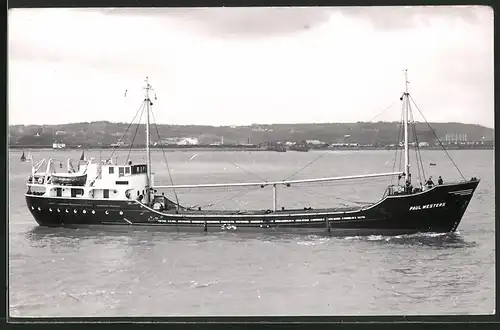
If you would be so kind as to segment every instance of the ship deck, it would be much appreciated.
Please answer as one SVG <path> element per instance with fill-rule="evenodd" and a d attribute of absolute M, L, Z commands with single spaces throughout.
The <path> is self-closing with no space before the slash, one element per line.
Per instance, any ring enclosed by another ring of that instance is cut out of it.
<path fill-rule="evenodd" d="M 350 212 L 354 211 L 361 210 L 374 204 L 368 204 L 370 205 L 360 206 L 344 207 L 328 208 L 286 209 L 284 210 L 280 209 L 275 212 L 269 210 L 209 210 L 181 209 L 180 214 L 185 215 L 267 215 L 271 214 L 275 215 L 284 214 L 292 215 L 297 214 L 305 214 L 309 213 L 313 214 L 318 213 L 335 213 Z M 170 211 L 171 210 L 159 212 L 161 213 L 170 214 L 174 212 Z"/>

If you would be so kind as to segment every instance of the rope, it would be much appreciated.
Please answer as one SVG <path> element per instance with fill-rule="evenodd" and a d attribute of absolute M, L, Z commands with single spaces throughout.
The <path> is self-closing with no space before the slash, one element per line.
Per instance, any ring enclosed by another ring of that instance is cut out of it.
<path fill-rule="evenodd" d="M 372 204 L 372 202 L 368 202 L 356 201 L 343 198 L 340 197 L 335 195 L 328 195 L 320 193 L 319 193 L 316 191 L 314 191 L 314 192 L 308 189 L 305 189 L 305 192 L 310 194 L 311 195 L 316 195 L 321 196 L 327 198 L 335 198 L 345 202 L 352 203 L 360 205 L 367 205 Z M 341 203 L 343 204 L 348 206 L 348 204 Z"/>
<path fill-rule="evenodd" d="M 399 164 L 398 171 L 402 171 L 402 167 L 403 167 L 402 163 L 404 156 L 403 148 L 401 148 L 400 156 L 399 160 Z"/>
<path fill-rule="evenodd" d="M 304 166 L 295 172 L 291 175 L 282 180 L 284 181 L 288 180 L 295 176 L 297 174 L 317 161 L 327 155 L 330 154 L 330 151 L 329 151 L 322 154 L 308 163 Z"/>
<path fill-rule="evenodd" d="M 244 192 L 239 191 L 238 193 L 222 199 L 217 200 L 213 202 L 206 204 L 199 204 L 192 207 L 211 207 L 215 205 L 225 201 L 234 199 L 235 198 L 242 197 L 245 195 L 251 193 L 249 192 L 254 192 L 257 190 L 249 190 L 247 191 L 242 191 Z"/>
<path fill-rule="evenodd" d="M 142 116 L 144 112 L 144 107 L 142 107 L 142 110 L 137 124 L 131 144 L 130 148 L 125 161 L 125 165 L 126 165 L 130 157 L 131 152 L 133 147 L 133 144 L 137 135 L 138 130 L 140 125 L 140 122 L 142 118 Z"/>
<path fill-rule="evenodd" d="M 254 173 L 251 172 L 243 168 L 237 164 L 228 160 L 227 162 L 235 166 L 239 169 L 257 178 L 262 181 L 267 181 L 267 180 Z"/>
<path fill-rule="evenodd" d="M 417 125 L 414 121 L 413 126 L 414 124 L 415 138 L 415 139 L 417 143 L 416 147 L 417 145 L 416 151 L 418 156 L 417 161 L 417 166 L 419 170 L 422 169 L 422 176 L 424 181 L 425 181 L 425 176 L 424 161 L 422 157 L 422 153 L 420 151 L 420 141 L 418 140 L 417 131 Z M 422 180 L 419 176 L 420 182 L 423 182 Z M 411 106 L 409 104 L 409 106 L 411 110 Z M 412 119 L 413 117 L 413 111 L 412 113 Z M 420 166 L 420 167 L 418 166 L 419 164 Z M 420 176 L 420 171 L 419 174 Z M 420 159 L 420 163 L 419 161 Z"/>
<path fill-rule="evenodd" d="M 127 128 L 127 129 L 124 134 L 118 142 L 116 146 L 113 147 L 111 154 L 108 159 L 111 159 L 113 155 L 116 150 L 115 150 L 119 144 L 123 140 L 131 126 L 132 125 L 140 110 L 143 108 L 144 102 L 141 102 L 141 104 L 135 115 L 130 123 Z"/>
<path fill-rule="evenodd" d="M 418 178 L 420 182 L 422 182 L 421 167 L 422 166 L 420 166 L 422 162 L 419 148 L 418 144 L 419 144 L 415 126 L 415 123 L 413 123 L 412 128 L 414 134 L 415 144 L 415 151 L 417 170 Z"/>
<path fill-rule="evenodd" d="M 161 141 L 161 137 L 159 131 L 157 123 L 156 125 L 156 120 L 153 112 L 151 108 L 151 113 L 155 126 L 155 127 L 159 141 L 160 148 L 162 149 L 162 153 L 165 161 L 171 185 L 174 185 L 173 179 L 171 173 L 168 162 L 165 152 L 164 147 Z M 266 180 L 259 176 L 247 170 L 246 170 L 237 164 L 229 161 L 227 161 L 238 168 L 243 171 L 258 178 L 263 181 L 267 181 Z M 177 204 L 180 205 L 177 192 L 176 192 L 175 188 L 172 188 Z M 212 203 L 211 203 L 208 205 L 216 205 Z M 207 206 L 205 205 L 196 205 L 199 206 Z M 218 203 L 220 202 L 215 202 Z"/>
<path fill-rule="evenodd" d="M 368 180 L 365 178 L 350 178 L 352 179 L 341 180 L 343 181 L 321 182 L 313 182 L 299 183 L 291 184 L 287 189 L 299 188 L 310 187 L 342 187 L 347 186 L 351 187 L 358 182 L 362 182 Z M 382 182 L 387 179 L 384 177 L 375 177 L 370 179 L 370 182 Z"/>
<path fill-rule="evenodd" d="M 171 184 L 174 185 L 173 179 L 171 173 L 165 153 L 159 132 L 155 117 L 153 112 L 151 108 L 151 112 L 155 126 L 155 127 L 159 141 L 160 147 L 162 150 L 163 156 L 166 164 L 169 177 Z M 260 179 L 258 180 L 266 181 L 266 180 L 256 174 L 253 173 L 243 168 L 234 162 L 228 161 L 230 163 L 238 168 L 243 171 L 258 178 Z M 172 188 L 177 204 L 179 205 L 178 195 L 177 194 L 175 188 Z"/>
<path fill-rule="evenodd" d="M 153 112 L 152 109 L 150 109 L 153 120 L 157 134 L 159 140 L 158 142 L 162 151 L 163 156 L 166 164 L 168 175 L 169 173 L 169 177 L 172 187 L 174 184 L 173 179 L 171 173 L 166 155 L 165 156 L 165 151 L 162 144 L 161 139 L 155 117 Z M 172 188 L 176 201 L 177 205 L 180 206 L 179 200 L 175 188 Z"/>
<path fill-rule="evenodd" d="M 396 151 L 394 159 L 393 167 L 392 172 L 396 171 L 395 170 L 398 153 L 399 147 L 399 143 L 401 138 L 403 127 L 403 125 L 400 125 L 398 132 L 398 135 L 396 147 Z M 400 122 L 402 123 L 404 119 L 403 118 L 403 111 L 401 114 L 401 120 Z M 394 177 L 391 177 L 391 185 L 392 185 Z M 400 162 L 400 166 L 398 170 L 402 169 L 401 168 L 401 160 Z"/>
<path fill-rule="evenodd" d="M 414 120 L 413 113 L 411 109 L 411 105 L 410 103 L 408 104 L 413 124 L 413 130 L 415 138 L 416 144 L 416 150 L 415 148 L 416 154 L 417 166 L 418 174 L 421 185 L 425 180 L 426 177 L 424 168 L 422 155 L 420 151 L 419 142 L 416 129 L 416 124 Z M 422 177 L 420 174 L 420 169 L 422 172 Z M 423 176 L 423 181 L 422 179 Z"/>
<path fill-rule="evenodd" d="M 418 106 L 411 96 L 409 95 L 410 98 L 419 112 L 422 116 L 424 120 L 429 127 L 433 134 L 436 138 L 439 144 L 450 160 L 457 170 L 464 180 L 466 180 L 464 176 L 460 170 L 447 151 L 442 144 L 440 140 L 433 129 L 432 128 L 421 111 L 420 110 Z"/>
<path fill-rule="evenodd" d="M 374 120 L 380 115 L 386 111 L 394 105 L 397 101 L 396 99 L 395 101 L 393 101 L 390 105 L 380 112 L 374 117 L 369 121 L 367 122 L 372 122 Z"/>
<path fill-rule="evenodd" d="M 295 172 L 284 179 L 282 180 L 285 181 L 290 179 L 293 177 L 304 170 L 305 169 L 327 155 L 330 154 L 331 151 L 329 151 L 322 154 L 308 163 L 304 166 Z M 398 100 L 394 100 L 390 105 L 385 108 L 369 121 L 370 122 L 371 122 L 380 115 L 386 111 L 394 105 L 397 101 Z"/>
<path fill-rule="evenodd" d="M 409 115 L 409 121 L 410 121 L 409 125 L 411 125 L 410 129 L 412 134 L 413 134 L 413 138 L 415 145 L 415 149 L 417 168 L 417 175 L 419 179 L 420 180 L 421 180 L 420 173 L 420 169 L 418 161 L 419 161 L 418 152 L 418 138 L 416 132 L 415 124 L 413 114 L 411 111 L 410 107 L 408 107 Z"/>

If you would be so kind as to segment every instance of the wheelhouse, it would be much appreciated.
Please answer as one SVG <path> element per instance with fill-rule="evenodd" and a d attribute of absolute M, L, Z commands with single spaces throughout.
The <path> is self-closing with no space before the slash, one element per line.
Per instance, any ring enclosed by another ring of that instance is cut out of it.
<path fill-rule="evenodd" d="M 147 172 L 147 165 L 127 165 L 123 166 L 115 165 L 107 165 L 107 174 L 112 175 L 118 175 L 118 177 L 120 177 L 139 174 L 146 174 Z"/>

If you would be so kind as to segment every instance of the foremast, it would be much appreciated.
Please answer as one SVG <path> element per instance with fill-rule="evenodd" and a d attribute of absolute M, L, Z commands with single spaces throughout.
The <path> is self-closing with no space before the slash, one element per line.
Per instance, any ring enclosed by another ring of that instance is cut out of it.
<path fill-rule="evenodd" d="M 150 99 L 149 92 L 152 89 L 149 83 L 148 77 L 146 77 L 145 82 L 146 84 L 144 88 L 145 92 L 145 100 L 144 100 L 146 107 L 146 145 L 147 167 L 147 180 L 146 193 L 147 203 L 151 202 L 151 189 L 150 189 L 153 184 L 152 179 L 151 157 L 150 144 L 150 107 L 152 103 Z"/>

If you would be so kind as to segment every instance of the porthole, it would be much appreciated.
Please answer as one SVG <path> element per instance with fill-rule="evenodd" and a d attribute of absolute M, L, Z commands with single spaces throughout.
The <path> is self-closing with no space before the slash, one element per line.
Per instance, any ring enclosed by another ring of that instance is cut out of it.
<path fill-rule="evenodd" d="M 84 215 L 85 214 L 88 212 L 85 210 L 82 211 Z"/>
<path fill-rule="evenodd" d="M 31 209 L 34 210 L 34 208 L 35 207 L 31 206 Z"/>
<path fill-rule="evenodd" d="M 61 212 L 59 208 L 57 208 L 57 212 L 61 213 L 59 212 Z"/>
<path fill-rule="evenodd" d="M 77 209 L 74 209 L 74 213 L 76 214 L 77 213 Z"/>
<path fill-rule="evenodd" d="M 69 213 L 69 210 L 67 209 L 64 211 L 67 213 Z"/>
<path fill-rule="evenodd" d="M 37 211 L 41 211 L 41 208 L 40 207 L 36 208 L 39 210 Z"/>
<path fill-rule="evenodd" d="M 106 209 L 105 214 L 108 215 L 109 215 L 109 213 Z"/>
<path fill-rule="evenodd" d="M 92 214 L 95 214 L 95 210 L 92 210 Z"/>
<path fill-rule="evenodd" d="M 50 207 L 49 210 L 51 213 L 53 211 Z"/>
<path fill-rule="evenodd" d="M 121 211 L 118 213 L 121 215 L 123 215 L 123 212 Z"/>

